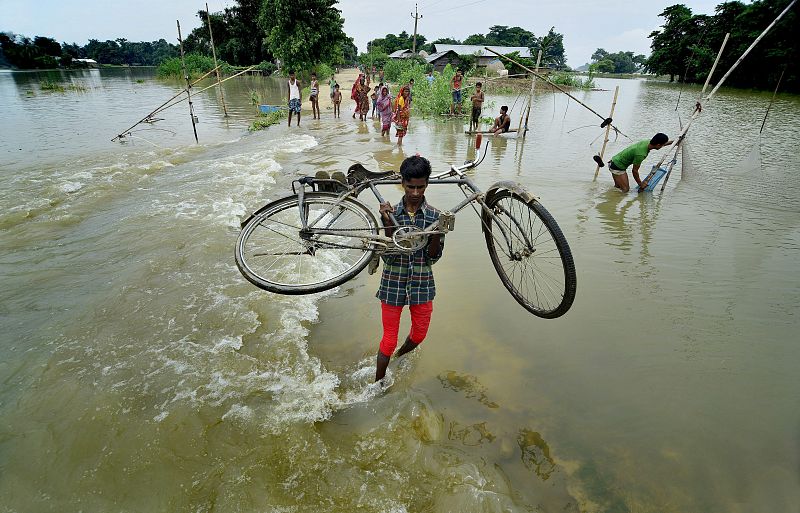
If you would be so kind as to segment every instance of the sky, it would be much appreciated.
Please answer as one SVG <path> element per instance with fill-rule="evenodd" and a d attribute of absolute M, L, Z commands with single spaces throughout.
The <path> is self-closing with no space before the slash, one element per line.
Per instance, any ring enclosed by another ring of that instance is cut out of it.
<path fill-rule="evenodd" d="M 681 2 L 697 14 L 712 14 L 720 0 L 487 0 L 418 0 L 420 19 L 417 31 L 431 41 L 444 36 L 461 40 L 474 33 L 486 34 L 492 25 L 519 26 L 539 36 L 546 34 L 552 25 L 563 36 L 568 66 L 577 67 L 588 62 L 596 49 L 601 48 L 611 52 L 628 51 L 649 55 L 649 34 L 664 22 L 658 15 L 667 7 Z M 33 37 L 38 35 L 51 37 L 61 42 L 84 44 L 91 38 L 102 40 L 124 38 L 130 41 L 151 41 L 163 38 L 171 42 L 177 42 L 176 20 L 180 21 L 184 37 L 201 22 L 195 14 L 206 6 L 204 0 L 133 0 L 118 2 L 103 0 L 0 0 L 0 30 Z M 366 42 L 390 33 L 397 34 L 404 30 L 411 34 L 414 29 L 413 11 L 416 3 L 412 0 L 340 0 L 338 6 L 345 20 L 344 31 L 354 40 L 360 51 L 366 51 Z M 234 0 L 208 0 L 209 9 L 214 12 L 234 4 Z"/>

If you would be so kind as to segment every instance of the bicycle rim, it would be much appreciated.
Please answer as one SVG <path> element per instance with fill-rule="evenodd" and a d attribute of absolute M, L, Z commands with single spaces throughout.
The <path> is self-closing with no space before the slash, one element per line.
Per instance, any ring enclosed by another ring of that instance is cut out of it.
<path fill-rule="evenodd" d="M 555 221 L 546 209 L 535 200 L 528 203 L 518 196 L 507 191 L 496 194 L 487 205 L 495 213 L 495 217 L 483 214 L 484 233 L 491 260 L 502 282 L 518 303 L 535 315 L 544 318 L 556 318 L 566 313 L 573 303 L 576 290 L 576 275 L 572 255 L 566 239 Z"/>
<path fill-rule="evenodd" d="M 306 294 L 327 290 L 348 281 L 365 268 L 373 254 L 373 244 L 361 237 L 377 234 L 377 224 L 371 212 L 360 203 L 349 198 L 340 201 L 335 194 L 309 193 L 305 195 L 305 207 L 308 223 L 316 221 L 314 228 L 341 231 L 335 234 L 310 234 L 301 236 L 301 222 L 297 196 L 282 199 L 264 207 L 245 224 L 237 241 L 235 254 L 237 266 L 245 278 L 259 287 L 269 291 L 284 294 Z"/>

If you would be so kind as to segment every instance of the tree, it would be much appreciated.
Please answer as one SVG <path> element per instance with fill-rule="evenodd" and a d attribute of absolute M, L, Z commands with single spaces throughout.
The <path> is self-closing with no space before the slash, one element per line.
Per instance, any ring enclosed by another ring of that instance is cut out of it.
<path fill-rule="evenodd" d="M 690 50 L 686 44 L 686 40 L 692 26 L 692 11 L 683 4 L 676 4 L 665 9 L 659 16 L 664 17 L 665 21 L 661 31 L 654 31 L 649 36 L 652 40 L 651 46 L 652 52 L 646 66 L 650 72 L 670 76 L 670 81 L 674 81 L 675 76 L 682 76 L 686 62 L 690 55 Z"/>
<path fill-rule="evenodd" d="M 598 61 L 598 62 L 603 60 L 610 54 L 605 49 L 599 48 L 592 54 L 591 59 L 593 61 Z"/>
<path fill-rule="evenodd" d="M 390 54 L 396 51 L 406 49 L 411 50 L 413 46 L 413 36 L 404 31 L 397 35 L 391 34 L 387 34 L 382 38 L 375 39 L 367 43 L 368 52 L 375 48 L 380 48 L 385 53 Z M 426 36 L 417 33 L 417 48 L 421 49 L 425 49 Z"/>
<path fill-rule="evenodd" d="M 474 34 L 467 37 L 463 42 L 464 45 L 480 45 L 489 44 L 487 41 L 485 36 L 481 34 Z"/>
<path fill-rule="evenodd" d="M 332 62 L 342 55 L 342 49 L 348 42 L 343 30 L 343 21 L 340 11 L 335 8 L 336 0 L 305 0 L 301 2 L 290 0 L 264 0 L 260 18 L 260 25 L 266 34 L 266 39 L 273 53 L 290 69 L 311 69 L 315 64 Z"/>
<path fill-rule="evenodd" d="M 501 46 L 509 46 L 526 47 L 530 48 L 536 46 L 538 42 L 534 34 L 520 27 L 514 27 L 500 26 L 496 25 L 491 27 L 485 38 L 485 44 Z"/>
<path fill-rule="evenodd" d="M 566 67 L 566 58 L 564 52 L 563 39 L 563 35 L 554 31 L 554 27 L 551 27 L 547 35 L 542 37 L 538 42 L 538 46 L 542 51 L 542 61 L 545 65 L 554 67 L 558 69 L 562 69 Z"/>

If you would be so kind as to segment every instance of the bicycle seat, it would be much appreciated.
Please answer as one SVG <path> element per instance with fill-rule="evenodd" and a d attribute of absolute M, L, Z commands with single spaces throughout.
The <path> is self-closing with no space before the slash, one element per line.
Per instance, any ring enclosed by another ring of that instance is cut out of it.
<path fill-rule="evenodd" d="M 367 170 L 363 165 L 356 163 L 349 167 L 347 173 L 347 180 L 349 184 L 354 185 L 363 181 L 388 177 L 394 175 L 395 171 L 378 171 L 376 172 Z"/>

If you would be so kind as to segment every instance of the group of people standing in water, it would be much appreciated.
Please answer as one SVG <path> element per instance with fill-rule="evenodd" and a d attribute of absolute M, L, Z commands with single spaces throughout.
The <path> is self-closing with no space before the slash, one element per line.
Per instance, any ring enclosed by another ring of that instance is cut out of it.
<path fill-rule="evenodd" d="M 391 124 L 394 122 L 398 144 L 402 144 L 402 140 L 406 133 L 410 118 L 410 109 L 412 100 L 411 91 L 413 84 L 413 78 L 408 84 L 402 85 L 396 97 L 392 97 L 388 84 L 381 82 L 372 89 L 371 84 L 371 77 L 369 73 L 361 72 L 351 88 L 351 97 L 356 104 L 352 117 L 354 118 L 358 113 L 360 121 L 366 121 L 372 107 L 372 120 L 377 116 L 381 123 L 381 137 L 390 136 Z"/>

